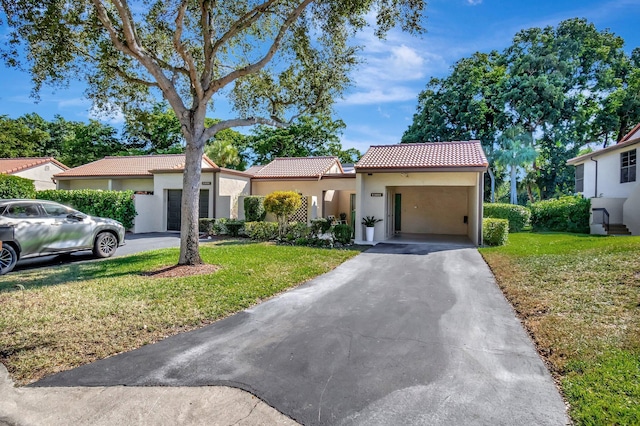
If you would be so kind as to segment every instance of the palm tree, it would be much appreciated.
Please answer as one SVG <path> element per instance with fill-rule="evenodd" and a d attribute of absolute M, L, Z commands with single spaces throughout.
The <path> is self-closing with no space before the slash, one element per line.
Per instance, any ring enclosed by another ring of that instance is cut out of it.
<path fill-rule="evenodd" d="M 517 172 L 518 168 L 537 159 L 538 154 L 533 145 L 533 139 L 531 134 L 518 125 L 507 129 L 498 137 L 497 141 L 498 147 L 494 154 L 495 161 L 503 165 L 509 169 L 510 181 L 510 204 L 517 204 Z"/>

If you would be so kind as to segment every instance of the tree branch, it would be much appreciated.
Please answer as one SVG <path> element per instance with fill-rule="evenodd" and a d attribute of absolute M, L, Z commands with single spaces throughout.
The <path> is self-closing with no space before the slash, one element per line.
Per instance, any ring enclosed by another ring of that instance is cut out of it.
<path fill-rule="evenodd" d="M 304 10 L 314 0 L 304 0 L 292 11 L 282 25 L 278 33 L 269 49 L 263 58 L 253 64 L 248 65 L 240 69 L 235 70 L 213 82 L 213 83 L 207 90 L 205 94 L 205 100 L 208 101 L 213 94 L 230 83 L 241 77 L 258 72 L 270 61 L 278 50 L 285 34 L 296 19 L 301 15 Z"/>
<path fill-rule="evenodd" d="M 182 0 L 182 1 L 178 9 L 178 13 L 175 20 L 176 28 L 173 37 L 173 44 L 176 50 L 185 62 L 188 68 L 189 78 L 199 100 L 203 98 L 204 92 L 197 75 L 197 70 L 195 62 L 190 53 L 186 50 L 184 45 L 181 40 L 183 29 L 184 18 L 188 4 L 188 0 Z"/>
<path fill-rule="evenodd" d="M 250 117 L 246 118 L 238 118 L 221 121 L 206 129 L 204 133 L 205 140 L 211 139 L 214 135 L 220 131 L 234 127 L 249 126 L 261 124 L 281 128 L 286 127 L 286 124 L 276 119 L 269 119 L 261 117 Z"/>

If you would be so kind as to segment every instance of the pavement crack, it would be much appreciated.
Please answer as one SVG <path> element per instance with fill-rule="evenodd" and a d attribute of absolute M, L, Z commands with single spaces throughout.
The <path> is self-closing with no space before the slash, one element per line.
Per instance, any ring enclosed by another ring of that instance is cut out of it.
<path fill-rule="evenodd" d="M 331 375 L 329 377 L 321 393 L 319 401 L 318 410 L 318 422 L 320 422 L 322 406 L 322 402 L 323 396 L 328 386 L 328 385 L 332 378 L 334 373 L 335 368 L 335 364 L 332 369 Z"/>
<path fill-rule="evenodd" d="M 241 422 L 246 419 L 250 417 L 260 402 L 260 400 L 256 398 L 257 400 L 256 402 L 250 410 L 248 414 L 245 416 L 239 419 L 235 422 L 229 425 L 230 426 L 238 425 Z"/>

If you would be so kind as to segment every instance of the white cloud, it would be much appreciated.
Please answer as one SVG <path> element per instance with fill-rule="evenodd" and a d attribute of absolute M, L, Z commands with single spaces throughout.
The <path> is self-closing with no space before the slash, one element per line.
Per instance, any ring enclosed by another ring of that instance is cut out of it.
<path fill-rule="evenodd" d="M 382 88 L 373 88 L 369 90 L 363 90 L 347 95 L 343 100 L 338 103 L 341 105 L 365 105 L 385 103 L 396 102 L 400 102 L 412 100 L 417 97 L 417 92 L 411 88 L 402 86 L 392 86 L 394 87 Z"/>
<path fill-rule="evenodd" d="M 87 108 L 91 105 L 91 101 L 87 99 L 83 98 L 71 98 L 67 99 L 58 100 L 57 103 L 59 109 L 70 108 L 76 108 L 80 107 Z"/>
<path fill-rule="evenodd" d="M 473 6 L 481 4 L 483 0 L 467 0 L 467 4 Z"/>
<path fill-rule="evenodd" d="M 120 125 L 124 123 L 125 119 L 124 115 L 121 110 L 117 107 L 112 105 L 108 105 L 103 109 L 99 109 L 95 107 L 92 107 L 89 112 L 89 117 L 96 120 L 113 125 Z"/>

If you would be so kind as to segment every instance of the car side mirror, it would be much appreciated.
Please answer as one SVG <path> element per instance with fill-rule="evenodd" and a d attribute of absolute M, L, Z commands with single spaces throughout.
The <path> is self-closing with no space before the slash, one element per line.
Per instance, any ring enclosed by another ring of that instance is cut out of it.
<path fill-rule="evenodd" d="M 79 221 L 83 221 L 87 216 L 81 213 L 73 213 L 68 215 L 67 214 L 67 218 Z"/>

